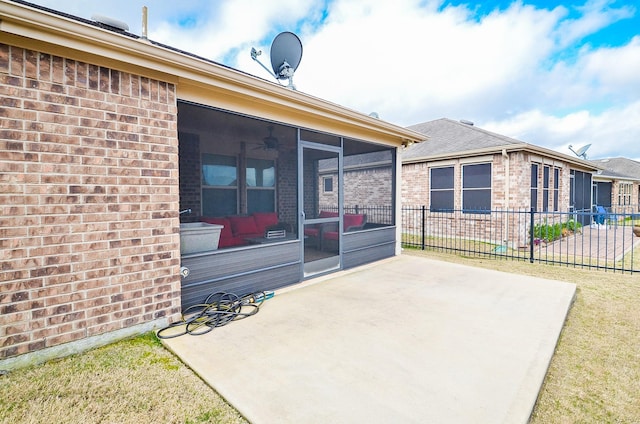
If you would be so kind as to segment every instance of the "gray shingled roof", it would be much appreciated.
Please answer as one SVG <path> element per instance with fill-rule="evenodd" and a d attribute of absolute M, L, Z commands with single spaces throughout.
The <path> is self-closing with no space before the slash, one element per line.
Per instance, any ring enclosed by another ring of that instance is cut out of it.
<path fill-rule="evenodd" d="M 344 156 L 343 161 L 343 167 L 346 169 L 353 168 L 357 168 L 361 166 L 370 166 L 373 164 L 382 164 L 391 165 L 392 161 L 392 150 L 384 150 L 382 151 L 378 151 L 353 155 Z M 337 169 L 337 158 L 320 160 L 319 165 L 319 169 L 322 171 L 333 170 Z"/>
<path fill-rule="evenodd" d="M 410 126 L 407 128 L 427 135 L 431 138 L 425 142 L 412 145 L 403 152 L 403 159 L 419 158 L 482 149 L 518 145 L 527 146 L 528 144 L 518 140 L 482 129 L 469 124 L 445 118 L 439 119 Z"/>
<path fill-rule="evenodd" d="M 608 158 L 591 160 L 605 170 L 600 174 L 604 176 L 623 177 L 640 180 L 640 162 L 627 158 L 619 157 L 617 158 Z"/>

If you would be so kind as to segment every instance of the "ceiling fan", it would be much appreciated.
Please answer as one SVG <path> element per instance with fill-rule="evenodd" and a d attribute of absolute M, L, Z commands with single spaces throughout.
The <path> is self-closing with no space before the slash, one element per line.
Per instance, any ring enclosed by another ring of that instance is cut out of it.
<path fill-rule="evenodd" d="M 269 135 L 263 138 L 263 142 L 261 146 L 255 147 L 254 150 L 260 149 L 267 150 L 277 150 L 279 145 L 278 139 L 274 136 L 273 135 L 273 131 L 274 127 L 270 125 L 270 126 L 267 127 L 269 131 Z"/>

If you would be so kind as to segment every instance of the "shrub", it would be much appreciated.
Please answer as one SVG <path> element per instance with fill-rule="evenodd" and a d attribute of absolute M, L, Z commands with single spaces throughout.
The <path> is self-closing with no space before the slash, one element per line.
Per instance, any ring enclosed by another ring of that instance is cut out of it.
<path fill-rule="evenodd" d="M 534 239 L 538 239 L 548 243 L 559 239 L 562 237 L 579 231 L 582 226 L 580 223 L 572 219 L 571 219 L 563 223 L 547 224 L 546 219 L 544 224 L 538 224 L 534 226 L 533 233 Z"/>

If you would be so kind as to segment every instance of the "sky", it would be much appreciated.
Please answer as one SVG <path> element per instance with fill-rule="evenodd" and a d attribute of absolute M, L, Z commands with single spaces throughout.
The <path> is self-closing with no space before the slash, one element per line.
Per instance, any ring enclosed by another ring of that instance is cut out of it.
<path fill-rule="evenodd" d="M 141 34 L 141 7 L 147 5 L 149 38 L 266 79 L 276 81 L 249 55 L 252 47 L 263 52 L 258 58 L 270 69 L 269 50 L 275 35 L 286 30 L 297 34 L 303 45 L 303 57 L 293 79 L 300 91 L 366 114 L 376 112 L 381 119 L 403 127 L 440 118 L 471 121 L 481 128 L 571 155 L 571 151 L 590 143 L 587 158 L 624 157 L 640 161 L 640 2 L 625 0 L 530 0 L 518 1 L 496 0 L 477 1 L 469 0 L 284 0 L 275 1 L 243 0 L 113 0 L 107 1 L 31 0 L 38 4 L 87 19 L 98 13 L 128 23 L 131 33 Z"/>

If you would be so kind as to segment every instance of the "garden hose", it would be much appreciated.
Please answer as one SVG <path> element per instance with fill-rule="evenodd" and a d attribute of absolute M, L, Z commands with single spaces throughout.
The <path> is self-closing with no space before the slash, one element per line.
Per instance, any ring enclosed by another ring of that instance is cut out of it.
<path fill-rule="evenodd" d="M 217 292 L 210 295 L 205 299 L 204 303 L 191 306 L 183 311 L 181 319 L 159 330 L 156 334 L 159 339 L 169 339 L 187 334 L 192 335 L 199 335 L 207 333 L 214 328 L 223 326 L 235 320 L 243 319 L 256 314 L 264 301 L 273 297 L 275 293 L 262 291 L 241 296 L 224 292 Z"/>

